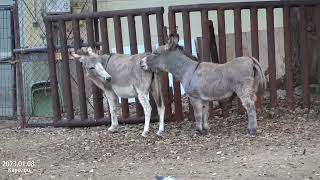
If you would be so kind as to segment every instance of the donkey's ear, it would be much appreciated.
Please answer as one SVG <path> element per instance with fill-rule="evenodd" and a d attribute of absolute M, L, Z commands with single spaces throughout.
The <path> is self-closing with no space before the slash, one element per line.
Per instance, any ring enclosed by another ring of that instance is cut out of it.
<path fill-rule="evenodd" d="M 169 50 L 176 48 L 178 46 L 179 36 L 178 34 L 174 33 L 172 35 L 171 33 L 168 41 L 167 48 Z"/>
<path fill-rule="evenodd" d="M 98 56 L 98 53 L 97 55 L 91 47 L 88 47 L 87 51 L 90 56 Z"/>
<path fill-rule="evenodd" d="M 174 44 L 177 45 L 178 45 L 179 40 L 179 36 L 176 32 L 174 35 L 173 33 L 173 38 L 172 36 Z"/>
<path fill-rule="evenodd" d="M 89 54 L 92 53 L 93 53 L 93 49 L 90 47 L 88 47 L 87 50 Z"/>

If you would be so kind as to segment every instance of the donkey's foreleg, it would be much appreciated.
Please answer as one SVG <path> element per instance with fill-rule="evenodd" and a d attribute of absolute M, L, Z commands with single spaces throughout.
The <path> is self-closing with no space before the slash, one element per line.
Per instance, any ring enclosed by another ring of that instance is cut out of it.
<path fill-rule="evenodd" d="M 256 133 L 257 124 L 256 115 L 256 110 L 254 102 L 250 96 L 244 96 L 240 97 L 241 100 L 243 105 L 247 112 L 248 116 L 248 133 L 251 135 L 255 135 Z"/>
<path fill-rule="evenodd" d="M 201 99 L 194 98 L 190 97 L 191 103 L 193 107 L 195 119 L 196 121 L 196 129 L 199 133 L 203 134 L 204 133 L 203 130 L 203 103 Z"/>
<path fill-rule="evenodd" d="M 119 103 L 118 98 L 116 94 L 112 92 L 105 92 L 106 97 L 107 96 L 109 107 L 111 118 L 111 125 L 108 129 L 108 131 L 113 132 L 117 132 L 119 127 L 119 125 L 117 117 L 117 109 L 119 105 Z"/>
<path fill-rule="evenodd" d="M 149 94 L 147 93 L 143 93 L 145 94 L 140 94 L 139 93 L 138 98 L 144 110 L 145 117 L 145 121 L 144 130 L 142 134 L 141 135 L 145 137 L 146 137 L 149 130 L 150 121 L 151 115 L 151 110 L 152 110 L 149 100 Z"/>

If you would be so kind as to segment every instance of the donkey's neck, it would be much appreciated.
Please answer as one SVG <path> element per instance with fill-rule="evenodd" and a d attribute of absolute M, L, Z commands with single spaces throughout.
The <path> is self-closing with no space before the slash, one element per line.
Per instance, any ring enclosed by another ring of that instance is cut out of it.
<path fill-rule="evenodd" d="M 168 54 L 165 62 L 167 66 L 168 70 L 176 79 L 182 83 L 186 81 L 186 78 L 190 78 L 190 73 L 192 73 L 196 67 L 198 62 L 194 61 L 181 52 L 177 52 L 177 51 Z"/>

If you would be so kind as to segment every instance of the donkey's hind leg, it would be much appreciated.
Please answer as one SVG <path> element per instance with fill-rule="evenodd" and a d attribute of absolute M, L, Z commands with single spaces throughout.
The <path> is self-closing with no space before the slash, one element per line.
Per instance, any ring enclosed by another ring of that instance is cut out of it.
<path fill-rule="evenodd" d="M 205 132 L 203 130 L 203 103 L 201 99 L 197 99 L 197 98 L 190 97 L 191 103 L 193 107 L 195 119 L 196 121 L 196 129 L 200 134 L 204 134 Z"/>
<path fill-rule="evenodd" d="M 255 135 L 256 133 L 257 124 L 256 115 L 256 111 L 255 104 L 253 100 L 250 95 L 242 95 L 240 97 L 242 104 L 246 110 L 248 115 L 248 133 L 251 135 Z"/>
<path fill-rule="evenodd" d="M 142 93 L 138 95 L 138 98 L 144 110 L 145 118 L 144 130 L 142 134 L 140 134 L 144 137 L 146 137 L 149 130 L 149 127 L 151 115 L 151 110 L 152 110 L 149 100 L 149 93 Z"/>

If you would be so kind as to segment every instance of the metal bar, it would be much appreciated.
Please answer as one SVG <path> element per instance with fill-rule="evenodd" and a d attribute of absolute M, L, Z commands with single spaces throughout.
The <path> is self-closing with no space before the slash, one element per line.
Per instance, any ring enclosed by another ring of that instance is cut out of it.
<path fill-rule="evenodd" d="M 115 37 L 116 45 L 116 49 L 117 53 L 123 54 L 123 47 L 122 34 L 121 21 L 120 16 L 115 16 L 113 17 L 114 25 Z M 128 99 L 121 98 L 122 116 L 125 119 L 129 117 L 129 112 Z"/>
<path fill-rule="evenodd" d="M 318 62 L 317 73 L 318 71 L 317 76 L 318 82 L 320 85 L 320 50 L 319 52 L 320 46 L 320 6 L 319 4 L 316 8 L 316 18 L 315 16 L 316 20 L 316 36 L 317 48 L 315 49 L 318 49 L 317 54 Z"/>
<path fill-rule="evenodd" d="M 202 57 L 201 61 L 204 62 L 210 62 L 210 58 L 209 43 L 209 25 L 208 14 L 208 10 L 206 9 L 202 9 L 201 12 L 201 19 L 202 37 Z"/>
<path fill-rule="evenodd" d="M 294 103 L 293 84 L 293 73 L 292 54 L 292 47 L 291 45 L 292 41 L 291 37 L 292 35 L 291 31 L 290 16 L 290 8 L 288 7 L 284 7 L 283 10 L 283 21 L 284 31 L 283 29 L 284 35 L 284 39 L 285 59 L 285 75 L 286 81 L 285 79 L 286 91 L 286 99 L 289 107 L 292 111 L 294 108 Z"/>
<path fill-rule="evenodd" d="M 153 7 L 149 8 L 131 9 L 121 10 L 105 11 L 89 13 L 74 14 L 62 15 L 50 15 L 45 17 L 44 20 L 51 21 L 55 21 L 62 20 L 69 21 L 74 19 L 83 20 L 87 18 L 92 18 L 96 19 L 100 17 L 104 17 L 111 18 L 115 16 L 121 17 L 125 17 L 129 15 L 133 15 L 134 16 L 144 14 L 144 13 L 149 15 L 154 14 L 155 14 L 158 12 L 162 13 L 164 12 L 164 8 L 162 7 Z"/>
<path fill-rule="evenodd" d="M 82 120 L 86 120 L 88 117 L 87 109 L 86 96 L 85 88 L 84 75 L 83 71 L 82 64 L 80 61 L 76 61 L 76 69 L 78 86 L 80 113 L 80 119 Z M 79 20 L 74 20 L 72 21 L 72 25 L 74 40 L 74 44 L 75 50 L 76 52 L 79 48 L 80 50 L 80 33 Z"/>
<path fill-rule="evenodd" d="M 222 63 L 226 63 L 227 59 L 226 61 L 226 41 L 225 24 L 225 20 L 224 9 L 218 9 L 218 25 L 219 43 L 219 63 L 224 64 Z M 222 115 L 225 119 L 229 114 L 227 107 L 227 104 L 225 100 L 224 100 L 220 103 L 222 110 Z"/>
<path fill-rule="evenodd" d="M 181 95 L 180 83 L 174 76 L 173 78 L 173 82 L 174 96 L 174 100 L 175 114 L 174 114 L 176 122 L 182 122 L 183 118 L 182 108 Z M 169 32 L 171 33 L 175 33 L 176 31 L 176 18 L 174 13 L 170 12 L 169 12 L 168 16 L 169 24 Z"/>
<path fill-rule="evenodd" d="M 184 44 L 185 52 L 190 55 L 192 55 L 192 51 L 191 36 L 190 20 L 190 16 L 189 12 L 185 11 L 183 11 L 182 14 L 183 28 L 184 40 Z M 189 116 L 188 114 L 189 121 L 195 121 L 194 113 L 193 108 L 190 102 L 190 100 L 188 97 Z"/>
<path fill-rule="evenodd" d="M 262 8 L 268 7 L 271 6 L 275 8 L 280 8 L 284 6 L 288 6 L 295 7 L 303 5 L 310 6 L 319 5 L 319 1 L 317 0 L 310 0 L 306 1 L 296 0 L 292 0 L 288 1 L 270 1 L 250 2 L 241 2 L 221 3 L 215 3 L 199 4 L 185 5 L 169 6 L 169 11 L 174 13 L 183 12 L 184 10 L 188 10 L 190 12 L 197 11 L 201 11 L 201 9 L 216 10 L 220 9 L 221 8 L 227 10 L 231 10 L 238 7 L 238 8 L 243 9 L 249 9 L 253 7 Z"/>
<path fill-rule="evenodd" d="M 128 18 L 128 26 L 129 32 L 130 50 L 132 55 L 138 53 L 137 42 L 136 32 L 135 21 L 135 17 L 131 15 L 129 15 Z M 135 98 L 136 112 L 136 116 L 138 117 L 142 117 L 144 115 L 143 110 L 138 98 Z"/>
<path fill-rule="evenodd" d="M 17 72 L 16 68 L 16 64 L 13 64 L 12 67 L 12 75 L 13 79 L 12 84 L 12 96 L 13 102 L 12 100 L 13 112 L 13 117 L 16 117 L 17 115 L 17 89 L 16 72 Z M 14 7 L 10 8 L 10 19 L 11 37 L 11 54 L 12 56 L 10 60 L 13 62 L 14 60 L 13 56 L 14 56 L 13 50 L 15 47 L 15 40 L 14 23 L 14 13 L 13 8 Z"/>
<path fill-rule="evenodd" d="M 70 74 L 69 61 L 67 44 L 66 29 L 66 25 L 64 21 L 60 19 L 59 24 L 59 32 L 61 49 L 62 65 L 62 71 L 63 91 L 65 106 L 66 111 L 68 120 L 73 120 L 74 118 L 73 102 L 72 97 L 72 92 Z"/>
<path fill-rule="evenodd" d="M 94 110 L 94 114 L 95 120 L 97 120 L 104 117 L 103 101 L 103 98 L 101 90 L 93 83 L 92 82 L 91 89 L 92 87 L 93 102 Z M 86 27 L 88 43 L 91 48 L 95 49 L 96 45 L 94 39 L 94 33 L 93 24 L 93 20 L 89 18 L 87 18 L 86 21 Z"/>
<path fill-rule="evenodd" d="M 300 21 L 301 19 L 300 28 L 300 34 L 301 32 L 300 38 L 301 46 L 302 68 L 302 75 L 303 103 L 303 108 L 310 108 L 310 101 L 309 82 L 309 66 L 310 61 L 309 59 L 310 57 L 308 49 L 307 34 L 307 15 L 306 8 L 307 7 L 303 6 L 299 8 L 300 14 Z"/>
<path fill-rule="evenodd" d="M 169 84 L 168 73 L 166 72 L 161 72 L 161 78 L 162 90 L 162 94 L 164 99 L 165 111 L 165 119 L 167 119 L 171 120 L 172 118 L 172 110 L 170 102 L 169 91 Z M 168 33 L 166 32 L 164 32 L 164 25 L 163 14 L 162 12 L 158 12 L 156 15 L 157 28 L 158 42 L 159 46 L 161 46 L 165 44 L 165 40 L 164 33 Z"/>
<path fill-rule="evenodd" d="M 15 59 L 19 61 L 18 62 L 16 66 L 17 89 L 18 101 L 18 111 L 20 116 L 18 116 L 20 122 L 20 126 L 21 128 L 25 128 L 27 126 L 26 117 L 25 101 L 24 96 L 23 82 L 22 73 L 22 64 L 19 55 L 15 55 Z M 16 1 L 13 7 L 13 13 L 14 29 L 13 29 L 15 37 L 15 46 L 16 48 L 20 48 L 20 36 L 19 25 L 18 6 L 17 1 Z"/>
<path fill-rule="evenodd" d="M 258 22 L 257 9 L 256 7 L 252 7 L 250 10 L 250 17 L 251 35 L 251 46 L 252 56 L 259 60 L 259 44 L 258 27 Z M 261 101 L 261 93 L 262 92 L 258 91 L 256 105 L 257 109 L 261 109 L 262 108 Z"/>
<path fill-rule="evenodd" d="M 276 83 L 276 73 L 275 54 L 275 44 L 274 25 L 274 16 L 273 7 L 268 7 L 267 10 L 267 30 L 268 52 L 269 80 L 270 101 L 271 108 L 275 108 L 277 104 L 277 100 Z"/>
<path fill-rule="evenodd" d="M 239 8 L 235 8 L 234 11 L 234 19 L 235 37 L 235 55 L 236 57 L 240 57 L 243 56 L 242 36 L 242 30 L 241 9 Z M 237 98 L 238 111 L 239 113 L 243 113 L 244 111 L 244 107 L 243 109 L 242 103 L 240 99 L 241 98 Z"/>

